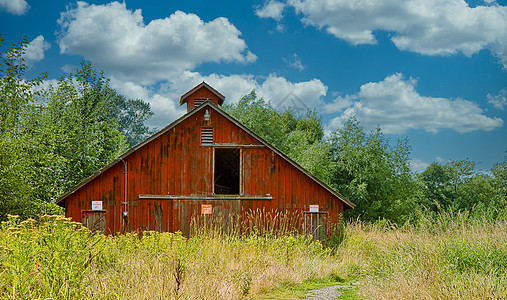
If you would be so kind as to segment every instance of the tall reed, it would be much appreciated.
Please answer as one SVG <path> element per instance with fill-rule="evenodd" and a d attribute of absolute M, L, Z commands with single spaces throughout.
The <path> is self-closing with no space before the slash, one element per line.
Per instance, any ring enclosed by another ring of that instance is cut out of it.
<path fill-rule="evenodd" d="M 301 213 L 297 211 L 286 211 L 258 209 L 256 210 L 250 210 L 241 214 L 234 214 L 224 215 L 220 213 L 209 215 L 200 215 L 193 217 L 191 221 L 190 232 L 190 236 L 209 235 L 242 236 L 256 235 L 259 236 L 281 236 L 296 235 L 302 232 L 303 226 L 303 218 Z"/>

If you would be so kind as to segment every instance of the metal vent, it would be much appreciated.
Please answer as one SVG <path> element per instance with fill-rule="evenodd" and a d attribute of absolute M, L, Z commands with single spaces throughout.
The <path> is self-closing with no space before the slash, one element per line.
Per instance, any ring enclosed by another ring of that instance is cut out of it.
<path fill-rule="evenodd" d="M 195 99 L 194 102 L 194 107 L 197 107 L 204 103 L 207 99 Z"/>
<path fill-rule="evenodd" d="M 213 143 L 213 128 L 201 128 L 201 144 L 204 145 L 212 145 Z"/>

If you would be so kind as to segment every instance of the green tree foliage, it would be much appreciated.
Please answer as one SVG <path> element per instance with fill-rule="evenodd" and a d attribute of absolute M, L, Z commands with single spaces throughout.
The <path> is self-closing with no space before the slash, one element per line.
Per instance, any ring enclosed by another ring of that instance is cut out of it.
<path fill-rule="evenodd" d="M 94 69 L 91 63 L 82 62 L 79 69 L 73 74 L 60 78 L 58 84 L 49 88 L 45 97 L 51 101 L 54 98 L 70 101 L 67 106 L 76 108 L 81 120 L 86 120 L 86 122 L 117 122 L 120 132 L 124 135 L 128 148 L 133 147 L 153 134 L 155 130 L 148 127 L 145 123 L 153 114 L 149 103 L 139 99 L 128 99 L 124 96 L 120 94 L 110 86 L 110 81 L 105 76 L 103 71 L 98 71 Z"/>
<path fill-rule="evenodd" d="M 24 137 L 24 125 L 30 112 L 30 107 L 34 102 L 37 95 L 33 91 L 41 82 L 45 75 L 31 80 L 26 80 L 22 78 L 27 69 L 23 57 L 27 44 L 26 38 L 21 42 L 13 45 L 4 53 L 0 50 L 0 220 L 6 219 L 7 213 L 18 214 L 26 217 L 37 210 L 37 203 L 31 199 L 31 190 L 30 183 L 34 175 L 31 166 L 32 159 L 26 151 L 33 146 Z M 0 47 L 4 45 L 4 40 L 0 34 Z"/>
<path fill-rule="evenodd" d="M 352 218 L 360 217 L 362 220 L 371 221 L 384 218 L 396 222 L 404 222 L 408 217 L 410 212 L 414 207 L 414 201 L 417 190 L 409 162 L 409 156 L 411 149 L 406 139 L 398 141 L 395 145 L 391 146 L 388 139 L 384 136 L 379 127 L 366 135 L 356 118 L 351 118 L 343 126 L 331 134 L 331 141 L 334 164 L 333 181 L 333 186 L 345 196 L 356 204 L 356 208 L 348 212 L 348 216 Z"/>
<path fill-rule="evenodd" d="M 40 101 L 36 112 L 31 119 L 30 130 L 27 134 L 37 146 L 34 150 L 33 157 L 38 157 L 38 162 L 34 162 L 38 167 L 38 172 L 42 177 L 33 185 L 36 189 L 37 197 L 44 197 L 44 201 L 50 202 L 70 187 L 92 174 L 126 150 L 125 138 L 121 131 L 117 119 L 113 116 L 116 92 L 110 88 L 103 74 L 93 70 L 89 64 L 82 64 L 82 68 L 76 74 L 61 78 L 55 86 L 50 86 L 43 95 L 44 99 Z"/>
<path fill-rule="evenodd" d="M 423 190 L 423 194 L 420 198 L 419 204 L 428 209 L 435 212 L 439 210 L 442 207 L 451 207 L 456 195 L 450 184 L 451 177 L 447 167 L 433 161 L 419 176 L 419 180 Z"/>
<path fill-rule="evenodd" d="M 399 224 L 408 221 L 417 221 L 420 217 L 420 211 L 430 214 L 445 211 L 468 211 L 473 216 L 485 216 L 489 218 L 507 217 L 507 171 L 506 162 L 499 164 L 488 173 L 475 172 L 475 164 L 467 160 L 450 162 L 446 164 L 433 163 L 423 172 L 417 175 L 411 170 L 409 159 L 411 148 L 407 139 L 400 139 L 393 143 L 378 128 L 366 134 L 358 120 L 353 117 L 342 126 L 330 134 L 330 138 L 325 138 L 321 120 L 313 111 L 299 117 L 292 111 L 279 112 L 252 91 L 236 104 L 225 106 L 226 111 L 305 168 L 344 195 L 356 205 L 356 209 L 346 212 L 347 218 L 359 218 L 365 221 L 374 221 L 385 219 Z"/>
<path fill-rule="evenodd" d="M 330 145 L 323 140 L 324 132 L 321 120 L 314 111 L 310 111 L 301 116 L 297 116 L 292 110 L 287 110 L 283 112 L 278 111 L 262 98 L 257 97 L 254 89 L 250 94 L 243 96 L 237 104 L 232 104 L 224 106 L 224 110 L 261 137 L 281 151 L 317 177 L 327 183 L 331 181 L 332 164 L 331 159 Z"/>
<path fill-rule="evenodd" d="M 244 125 L 253 131 L 268 142 L 277 148 L 283 151 L 281 148 L 283 145 L 284 134 L 291 125 L 294 121 L 293 119 L 285 120 L 288 116 L 286 114 L 282 120 L 281 115 L 271 105 L 262 98 L 258 98 L 254 89 L 250 94 L 243 96 L 237 104 L 231 104 L 223 106 L 224 111 L 231 115 Z"/>
<path fill-rule="evenodd" d="M 26 39 L 9 49 L 1 58 L 0 65 L 0 221 L 6 219 L 7 214 L 17 214 L 23 217 L 33 216 L 41 212 L 55 213 L 60 210 L 53 201 L 66 190 L 92 174 L 126 150 L 128 145 L 133 146 L 152 133 L 144 123 L 152 114 L 149 104 L 141 100 L 130 100 L 119 94 L 109 85 L 109 81 L 102 72 L 97 71 L 88 63 L 82 63 L 76 73 L 60 78 L 57 84 L 43 90 L 39 87 L 43 77 L 27 80 L 23 78 L 26 68 L 23 58 L 26 47 Z"/>
<path fill-rule="evenodd" d="M 475 169 L 475 163 L 468 160 L 462 160 L 460 161 L 451 161 L 445 164 L 433 163 L 423 172 L 419 174 L 418 179 L 422 188 L 422 196 L 419 200 L 419 205 L 432 212 L 438 212 L 442 210 L 461 211 L 467 211 L 476 216 L 484 216 L 491 219 L 505 216 L 507 205 L 505 188 L 506 182 L 505 161 L 501 164 L 496 165 L 490 172 L 477 172 Z"/>

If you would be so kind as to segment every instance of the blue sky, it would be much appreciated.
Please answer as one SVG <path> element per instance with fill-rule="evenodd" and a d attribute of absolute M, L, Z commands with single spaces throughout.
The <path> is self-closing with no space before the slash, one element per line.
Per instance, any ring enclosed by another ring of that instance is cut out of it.
<path fill-rule="evenodd" d="M 407 137 L 413 149 L 411 157 L 413 168 L 421 172 L 430 162 L 468 159 L 476 161 L 478 169 L 490 169 L 494 163 L 503 161 L 507 145 L 507 1 L 481 0 L 399 0 L 367 1 L 363 0 L 167 1 L 156 0 L 115 2 L 101 1 L 78 2 L 21 0 L 0 0 L 0 30 L 8 45 L 19 41 L 25 35 L 30 43 L 26 56 L 30 69 L 27 76 L 32 76 L 48 71 L 48 85 L 66 72 L 74 71 L 82 60 L 92 61 L 95 67 L 103 69 L 111 79 L 113 87 L 129 98 L 139 98 L 150 102 L 155 113 L 149 125 L 163 127 L 185 113 L 185 108 L 178 105 L 179 96 L 204 80 L 225 95 L 228 103 L 237 102 L 240 96 L 254 90 L 277 107 L 294 106 L 298 109 L 314 109 L 322 116 L 327 132 L 336 129 L 350 116 L 355 115 L 367 131 L 379 125 L 391 140 Z"/>

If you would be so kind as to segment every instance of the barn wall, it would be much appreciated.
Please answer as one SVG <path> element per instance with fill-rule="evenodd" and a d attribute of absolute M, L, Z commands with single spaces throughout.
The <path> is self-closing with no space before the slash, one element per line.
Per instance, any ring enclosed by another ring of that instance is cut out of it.
<path fill-rule="evenodd" d="M 77 221 L 82 221 L 82 211 L 91 210 L 91 200 L 103 200 L 103 208 L 106 212 L 106 233 L 111 234 L 125 230 L 133 231 L 137 230 L 182 231 L 188 235 L 190 219 L 200 213 L 201 204 L 213 204 L 214 212 L 221 210 L 223 214 L 245 212 L 258 209 L 308 211 L 310 204 L 318 204 L 321 211 L 326 211 L 333 222 L 337 221 L 339 215 L 343 210 L 343 203 L 332 194 L 280 156 L 256 140 L 238 126 L 215 111 L 210 105 L 211 120 L 207 122 L 203 120 L 204 110 L 199 111 L 171 129 L 124 158 L 128 166 L 128 187 L 127 192 L 129 207 L 128 222 L 124 222 L 122 216 L 124 209 L 124 166 L 121 161 L 95 178 L 66 199 L 66 215 Z M 216 200 L 165 199 L 140 199 L 139 195 L 211 196 L 213 192 L 213 146 L 202 146 L 200 141 L 201 127 L 214 127 L 214 143 L 235 145 L 241 148 L 242 193 L 244 197 L 272 196 L 271 200 Z"/>

